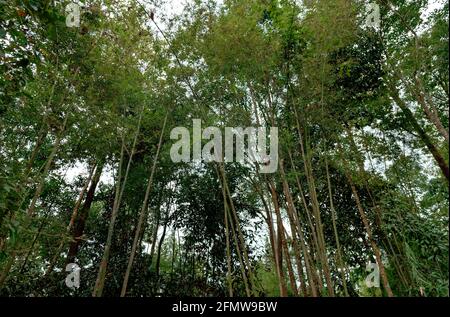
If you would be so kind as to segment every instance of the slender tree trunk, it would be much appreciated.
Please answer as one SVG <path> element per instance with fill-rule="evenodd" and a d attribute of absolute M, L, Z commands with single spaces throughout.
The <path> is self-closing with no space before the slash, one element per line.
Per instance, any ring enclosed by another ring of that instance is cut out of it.
<path fill-rule="evenodd" d="M 321 264 L 322 270 L 324 274 L 327 285 L 328 295 L 330 296 L 334 296 L 334 289 L 332 281 L 327 257 L 325 241 L 323 230 L 323 225 L 321 219 L 319 204 L 316 189 L 311 162 L 309 155 L 305 151 L 305 147 L 303 141 L 303 136 L 297 112 L 295 109 L 295 114 L 299 139 L 301 154 L 303 159 L 305 174 L 307 178 L 308 185 L 311 198 L 312 206 L 313 211 L 315 220 L 318 244 L 318 254 Z"/>
<path fill-rule="evenodd" d="M 299 296 L 298 290 L 294 273 L 291 258 L 287 241 L 288 241 L 287 235 L 284 229 L 282 231 L 283 235 L 283 240 L 287 242 L 283 244 L 283 249 L 285 254 L 287 270 L 288 270 L 288 274 L 291 288 L 294 294 L 294 296 Z"/>
<path fill-rule="evenodd" d="M 80 208 L 85 193 L 92 179 L 96 165 L 94 165 L 80 193 L 73 210 L 71 218 L 68 225 L 66 229 L 67 233 L 70 233 L 72 229 L 73 224 L 78 214 L 79 206 Z M 60 256 L 61 251 L 64 246 L 65 242 L 65 240 L 63 236 L 54 256 L 50 262 L 49 266 L 45 274 L 46 275 L 50 274 L 53 270 Z"/>
<path fill-rule="evenodd" d="M 266 213 L 265 219 L 267 223 L 269 232 L 269 239 L 271 247 L 275 269 L 277 275 L 280 294 L 284 293 L 286 288 L 284 276 L 284 273 L 282 269 L 282 265 L 280 263 L 280 256 L 278 251 L 279 249 L 278 245 L 278 241 L 273 223 L 272 211 L 265 199 L 263 193 L 257 184 L 255 184 L 255 188 L 256 187 L 264 206 Z"/>
<path fill-rule="evenodd" d="M 395 87 L 391 87 L 390 94 L 392 98 L 401 109 L 409 123 L 410 123 L 415 132 L 418 133 L 420 139 L 425 145 L 429 151 L 432 155 L 448 182 L 450 178 L 450 174 L 448 164 L 437 148 L 433 143 L 431 139 L 418 123 L 413 114 L 406 104 L 399 96 L 398 92 Z"/>
<path fill-rule="evenodd" d="M 226 217 L 228 217 L 228 222 L 231 226 L 231 230 L 234 243 L 236 247 L 236 251 L 237 253 L 244 285 L 246 292 L 246 294 L 249 298 L 251 295 L 251 290 L 249 286 L 249 283 L 246 271 L 246 264 L 241 253 L 241 248 L 237 236 L 233 220 L 230 209 L 230 204 L 227 199 L 229 198 L 226 186 L 226 179 L 224 175 L 220 172 L 220 168 L 215 167 L 218 174 L 218 178 L 222 186 L 222 191 L 224 196 L 223 198 L 226 205 Z"/>
<path fill-rule="evenodd" d="M 405 286 L 409 285 L 403 277 L 403 270 L 397 262 L 397 254 L 402 251 L 399 250 L 395 251 L 390 240 L 386 234 L 382 224 L 381 211 L 379 205 L 376 203 L 371 191 L 369 185 L 367 178 L 367 174 L 364 167 L 363 157 L 359 150 L 354 138 L 351 127 L 346 126 L 346 130 L 348 135 L 353 152 L 357 154 L 357 160 L 359 169 L 359 173 L 364 183 L 367 192 L 371 200 L 373 207 L 376 212 L 376 223 L 380 231 L 382 241 L 384 241 L 384 245 L 386 246 L 386 250 L 390 250 L 392 255 L 391 258 L 399 276 L 401 281 L 404 282 Z M 408 267 L 407 265 L 403 265 L 404 268 Z"/>
<path fill-rule="evenodd" d="M 415 80 L 417 89 L 416 93 L 417 99 L 419 103 L 422 107 L 425 113 L 428 118 L 435 126 L 437 130 L 445 139 L 448 144 L 449 142 L 449 134 L 443 125 L 439 117 L 439 115 L 434 105 L 430 96 L 426 93 L 422 83 L 421 79 L 416 76 Z"/>
<path fill-rule="evenodd" d="M 30 205 L 27 210 L 28 217 L 32 217 L 34 213 L 37 201 L 42 191 L 44 185 L 45 179 L 49 171 L 54 158 L 59 149 L 62 138 L 66 129 L 67 119 L 68 121 L 68 117 L 66 114 L 61 131 L 57 135 L 56 139 L 51 152 L 46 162 L 44 169 L 42 173 L 41 178 L 38 183 L 34 196 Z"/>
<path fill-rule="evenodd" d="M 373 238 L 372 232 L 366 213 L 363 208 L 359 198 L 359 196 L 350 173 L 347 163 L 343 157 L 341 147 L 338 143 L 338 149 L 342 160 L 344 164 L 345 173 L 349 183 L 359 212 L 371 247 L 375 255 L 381 278 L 383 282 L 383 285 L 389 297 L 394 297 L 388 281 L 384 266 L 382 262 L 381 256 L 381 252 Z"/>
<path fill-rule="evenodd" d="M 297 212 L 294 205 L 290 191 L 288 181 L 287 183 L 286 176 L 284 170 L 284 166 L 283 160 L 279 160 L 279 166 L 284 195 L 286 199 L 286 203 L 287 207 L 286 209 L 288 217 L 292 235 L 292 242 L 296 261 L 297 265 L 297 270 L 300 280 L 302 276 L 302 272 L 303 268 L 301 264 L 300 249 L 297 242 L 298 237 L 298 231 L 301 225 L 294 220 L 299 219 L 294 216 Z"/>
<path fill-rule="evenodd" d="M 160 264 L 162 247 L 165 238 L 167 226 L 168 224 L 169 210 L 167 210 L 166 213 L 165 218 L 166 218 L 164 223 L 163 230 L 158 246 L 157 256 L 156 263 L 156 276 L 159 277 L 160 269 Z M 170 208 L 170 204 L 169 207 L 167 208 Z"/>
<path fill-rule="evenodd" d="M 252 291 L 255 284 L 254 276 L 253 275 L 244 238 L 240 226 L 240 222 L 235 208 L 230 190 L 228 184 L 224 167 L 220 164 L 219 169 L 221 171 L 224 183 L 225 190 L 228 196 L 229 200 L 229 205 L 232 212 L 233 220 L 231 220 L 231 223 L 235 222 L 237 231 L 237 235 L 240 243 L 242 247 L 243 257 L 248 273 Z"/>
<path fill-rule="evenodd" d="M 384 266 L 382 262 L 380 249 L 379 249 L 372 236 L 372 234 L 368 220 L 365 211 L 364 211 L 360 202 L 358 192 L 357 194 L 356 188 L 352 181 L 350 176 L 349 180 L 355 200 L 363 222 L 370 243 L 375 255 L 384 287 L 389 297 L 394 297 L 388 281 L 387 276 L 385 272 Z"/>
<path fill-rule="evenodd" d="M 129 277 L 132 268 L 135 255 L 139 239 L 144 226 L 144 221 L 146 213 L 148 206 L 148 202 L 153 182 L 153 180 L 158 160 L 166 125 L 168 116 L 168 111 L 164 119 L 163 126 L 161 130 L 160 136 L 157 149 L 149 177 L 144 199 L 141 209 L 137 226 L 133 242 L 132 249 L 128 261 L 127 267 L 122 285 L 121 297 L 125 296 Z M 165 226 L 164 229 L 165 232 Z"/>
<path fill-rule="evenodd" d="M 232 261 L 231 257 L 230 242 L 229 234 L 228 213 L 228 208 L 226 200 L 226 195 L 224 186 L 222 186 L 222 190 L 224 206 L 224 219 L 225 229 L 226 245 L 227 267 L 227 276 L 228 292 L 230 297 L 233 297 L 232 270 L 231 261 Z"/>
<path fill-rule="evenodd" d="M 35 161 L 35 159 L 45 139 L 48 134 L 48 129 L 45 125 L 45 123 L 43 123 L 43 127 L 40 129 L 37 140 L 30 157 L 27 163 L 26 169 L 24 175 L 24 180 L 25 182 L 28 178 L 31 172 L 31 170 Z"/>
<path fill-rule="evenodd" d="M 333 228 L 336 243 L 337 253 L 338 266 L 340 270 L 343 284 L 344 292 L 345 296 L 349 296 L 346 278 L 345 274 L 346 270 L 342 256 L 342 250 L 340 244 L 338 232 L 336 222 L 337 215 L 334 206 L 331 185 L 330 177 L 327 160 L 325 159 L 326 172 L 327 176 L 327 182 L 331 213 Z"/>
<path fill-rule="evenodd" d="M 66 264 L 74 262 L 76 257 L 78 253 L 79 247 L 81 243 L 87 219 L 95 196 L 95 192 L 99 182 L 102 173 L 103 167 L 103 163 L 98 165 L 86 195 L 86 198 L 73 227 L 72 234 L 72 240 L 69 245 L 68 254 L 66 260 Z"/>
<path fill-rule="evenodd" d="M 68 118 L 68 116 L 66 115 L 62 125 L 61 129 L 57 135 L 53 146 L 50 154 L 45 164 L 44 169 L 42 173 L 34 194 L 32 201 L 26 212 L 27 218 L 24 226 L 28 228 L 28 224 L 32 217 L 33 217 L 37 201 L 40 196 L 44 186 L 45 179 L 47 175 L 50 170 L 51 165 L 59 149 L 62 138 L 66 130 L 66 126 Z M 14 262 L 15 262 L 17 253 L 15 249 L 17 242 L 15 242 L 11 247 L 12 251 L 6 263 L 0 276 L 0 288 L 1 290 L 11 269 Z M 21 205 L 24 203 L 22 201 Z"/>
<path fill-rule="evenodd" d="M 33 240 L 29 250 L 26 255 L 24 261 L 20 270 L 20 274 L 24 274 L 26 266 L 28 262 L 29 257 L 30 257 L 34 250 L 34 247 L 42 232 L 47 222 L 53 204 L 51 204 L 48 208 L 46 213 L 44 217 L 44 219 L 42 219 L 37 232 Z"/>
<path fill-rule="evenodd" d="M 299 236 L 301 245 L 305 260 L 305 266 L 308 270 L 307 269 L 308 278 L 311 282 L 311 292 L 312 296 L 317 296 L 317 287 L 315 281 L 317 281 L 319 285 L 318 286 L 321 290 L 321 281 L 317 274 L 317 270 L 315 267 L 314 261 L 310 258 L 309 253 L 315 254 L 319 252 L 319 245 L 316 231 L 312 222 L 311 217 L 312 213 L 309 209 L 302 186 L 300 182 L 290 150 L 287 151 L 289 155 L 292 168 L 295 174 L 296 182 L 300 197 L 299 200 L 301 201 L 304 208 L 307 219 L 307 223 L 311 231 L 312 243 L 308 243 L 307 239 L 304 237 L 301 223 L 305 222 L 300 211 L 295 212 L 295 218 L 297 223 Z M 311 251 L 312 252 L 308 252 L 308 245 Z M 308 269 L 309 265 L 311 267 Z"/>
<path fill-rule="evenodd" d="M 109 258 L 110 250 L 112 242 L 112 237 L 119 207 L 120 203 L 122 169 L 124 157 L 125 145 L 123 139 L 122 144 L 120 157 L 119 170 L 116 184 L 115 199 L 114 199 L 111 218 L 108 230 L 107 240 L 102 259 L 100 265 L 95 285 L 93 290 L 92 297 L 99 297 L 102 295 L 106 273 L 107 265 Z M 123 182 L 126 183 L 126 177 Z"/>
<path fill-rule="evenodd" d="M 172 278 L 174 273 L 175 265 L 175 260 L 177 256 L 177 252 L 176 248 L 177 248 L 175 232 L 176 230 L 174 227 L 172 235 L 172 250 L 171 267 L 171 280 Z"/>
<path fill-rule="evenodd" d="M 144 105 L 139 116 L 138 124 L 131 151 L 122 184 L 121 182 L 121 177 L 124 153 L 125 149 L 125 141 L 122 139 L 121 156 L 119 166 L 119 173 L 116 187 L 116 191 L 110 223 L 109 225 L 107 239 L 102 259 L 100 264 L 98 273 L 92 295 L 94 297 L 101 297 L 102 295 L 106 277 L 106 273 L 111 249 L 114 230 L 117 217 L 128 176 L 131 165 L 136 148 L 137 141 L 140 131 L 141 123 L 144 110 Z"/>
<path fill-rule="evenodd" d="M 149 258 L 149 263 L 150 263 L 149 267 L 151 268 L 153 263 L 153 259 L 156 248 L 157 241 L 160 222 L 161 212 L 159 208 L 156 210 L 155 219 L 156 220 L 152 233 L 152 244 L 150 253 Z"/>
<path fill-rule="evenodd" d="M 283 248 L 287 248 L 285 238 L 284 231 L 278 197 L 275 187 L 272 181 L 267 180 L 270 191 L 275 212 L 277 219 L 276 221 L 277 225 L 277 248 L 276 248 L 278 260 L 278 268 L 280 279 L 280 297 L 287 297 L 287 289 L 284 275 L 283 260 Z"/>
<path fill-rule="evenodd" d="M 303 275 L 303 268 L 301 264 L 300 248 L 297 242 L 297 237 L 300 241 L 304 240 L 303 234 L 301 234 L 302 227 L 300 222 L 297 216 L 298 215 L 291 193 L 286 177 L 284 169 L 284 161 L 280 159 L 279 164 L 280 174 L 283 185 L 283 191 L 286 198 L 287 204 L 287 208 L 286 208 L 293 238 L 293 246 L 297 261 L 298 273 L 300 280 Z M 312 290 L 313 296 L 317 295 L 315 291 L 316 290 Z M 306 262 L 306 256 L 305 259 Z"/>

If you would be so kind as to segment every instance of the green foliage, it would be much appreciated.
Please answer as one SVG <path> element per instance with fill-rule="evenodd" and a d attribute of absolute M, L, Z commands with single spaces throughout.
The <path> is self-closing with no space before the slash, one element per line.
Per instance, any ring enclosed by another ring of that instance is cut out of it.
<path fill-rule="evenodd" d="M 264 0 L 190 1 L 179 15 L 166 15 L 159 0 L 152 3 L 157 13 L 135 1 L 83 0 L 80 28 L 68 28 L 65 23 L 65 1 L 0 1 L 0 296 L 91 296 L 105 249 L 109 252 L 103 296 L 120 296 L 142 210 L 144 217 L 125 296 L 229 296 L 231 287 L 234 296 L 279 296 L 291 296 L 389 296 L 387 282 L 377 289 L 366 286 L 366 262 L 373 262 L 378 247 L 386 272 L 385 277 L 395 296 L 448 296 L 448 180 L 442 173 L 448 165 L 448 51 L 448 2 L 431 13 L 427 9 L 432 1 L 390 1 L 380 4 L 382 22 L 379 29 L 364 26 L 364 1 L 316 1 Z M 279 168 L 275 174 L 262 175 L 252 162 L 223 164 L 209 163 L 172 163 L 170 131 L 177 126 L 191 127 L 193 118 L 202 118 L 202 126 L 232 127 L 277 126 L 279 130 Z M 81 288 L 72 290 L 64 284 L 66 262 L 70 260 L 81 266 Z M 142 208 L 147 186 L 152 181 L 147 205 Z M 119 211 L 112 229 L 113 210 Z M 224 190 L 224 175 L 229 192 Z"/>

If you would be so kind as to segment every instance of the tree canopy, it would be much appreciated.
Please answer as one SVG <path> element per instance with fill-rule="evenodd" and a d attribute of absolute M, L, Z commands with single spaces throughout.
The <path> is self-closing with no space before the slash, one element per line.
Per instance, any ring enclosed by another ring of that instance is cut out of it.
<path fill-rule="evenodd" d="M 194 0 L 174 12 L 164 0 L 80 0 L 80 25 L 67 25 L 67 0 L 0 0 L 0 296 L 243 296 L 449 296 L 448 194 L 449 182 L 449 104 L 448 2 L 435 0 L 307 0 Z M 274 127 L 278 127 L 278 160 L 276 173 L 263 173 L 261 164 L 246 155 L 244 162 L 174 162 L 171 158 L 171 130 L 176 127 L 185 127 L 192 133 L 193 119 L 201 119 L 203 127 Z M 80 287 L 69 287 L 65 282 L 71 262 L 80 268 Z M 379 8 L 379 25 L 367 24 L 370 2 Z M 371 267 L 375 268 L 375 287 L 367 282 Z"/>

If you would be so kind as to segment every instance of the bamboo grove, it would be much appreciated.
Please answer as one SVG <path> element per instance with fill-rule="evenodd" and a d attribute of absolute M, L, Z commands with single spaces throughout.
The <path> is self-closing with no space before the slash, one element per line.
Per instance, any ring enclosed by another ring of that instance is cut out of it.
<path fill-rule="evenodd" d="M 83 0 L 79 27 L 66 26 L 66 0 L 0 0 L 0 296 L 298 296 L 302 297 L 387 296 L 448 296 L 448 187 L 449 183 L 448 136 L 448 3 L 441 1 L 373 0 L 380 7 L 380 26 L 366 26 L 367 0 L 259 0 L 189 1 L 180 13 L 168 10 L 171 2 L 123 0 Z M 279 127 L 278 167 L 275 173 L 263 174 L 258 163 L 172 162 L 170 131 L 176 126 L 191 127 L 194 118 L 201 118 L 203 126 L 228 127 Z M 80 287 L 71 289 L 64 283 L 69 262 L 80 266 Z M 367 287 L 367 263 L 374 263 L 379 271 L 379 287 Z"/>

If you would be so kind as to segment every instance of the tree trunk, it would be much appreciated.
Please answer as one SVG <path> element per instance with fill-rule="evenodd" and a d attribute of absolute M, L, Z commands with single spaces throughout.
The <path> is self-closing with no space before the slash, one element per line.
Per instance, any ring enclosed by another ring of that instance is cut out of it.
<path fill-rule="evenodd" d="M 157 256 L 156 263 L 156 276 L 159 277 L 160 269 L 160 265 L 162 246 L 165 238 L 167 226 L 168 224 L 169 210 L 167 210 L 166 213 L 165 218 L 166 218 L 164 223 L 163 230 L 158 246 Z M 171 206 L 167 207 L 170 208 L 170 207 Z"/>
<path fill-rule="evenodd" d="M 235 227 L 232 216 L 230 211 L 230 207 L 231 203 L 227 200 L 230 199 L 231 201 L 231 196 L 228 192 L 226 182 L 226 178 L 224 173 L 222 173 L 221 167 L 216 166 L 216 170 L 220 184 L 221 183 L 224 202 L 226 205 L 225 211 L 228 218 L 228 222 L 231 226 L 231 230 L 234 242 L 236 247 L 236 251 L 238 256 L 239 264 L 246 292 L 247 297 L 251 297 L 251 290 L 249 284 L 248 278 L 246 272 L 246 264 L 241 253 L 241 248 L 236 232 Z M 239 224 L 237 222 L 237 227 Z"/>
<path fill-rule="evenodd" d="M 422 107 L 425 113 L 428 118 L 435 126 L 437 130 L 445 139 L 448 144 L 449 142 L 449 134 L 443 125 L 440 119 L 436 109 L 432 101 L 430 96 L 426 93 L 420 78 L 417 77 L 415 78 L 417 91 L 416 92 L 417 99 L 419 103 Z"/>
<path fill-rule="evenodd" d="M 437 148 L 433 143 L 431 139 L 425 131 L 421 127 L 410 110 L 405 103 L 399 96 L 398 92 L 395 87 L 391 87 L 390 94 L 392 98 L 401 109 L 409 122 L 416 133 L 418 133 L 419 137 L 431 153 L 437 164 L 446 178 L 448 183 L 450 178 L 450 174 L 448 165 L 446 161 Z"/>
<path fill-rule="evenodd" d="M 325 160 L 325 164 L 327 177 L 327 183 L 329 196 L 331 213 L 333 228 L 336 244 L 338 265 L 341 272 L 342 279 L 344 291 L 345 296 L 349 296 L 346 279 L 345 272 L 346 270 L 342 256 L 342 252 L 340 244 L 338 232 L 336 223 L 336 219 L 337 215 L 334 206 L 330 178 L 328 166 L 328 162 L 329 161 Z"/>
<path fill-rule="evenodd" d="M 85 184 L 80 192 L 80 193 L 72 213 L 72 215 L 68 225 L 66 229 L 67 233 L 70 233 L 71 231 L 76 218 L 77 218 L 79 208 L 82 202 L 85 193 L 90 183 L 95 169 L 96 169 L 96 165 L 94 165 L 87 179 Z M 61 251 L 64 246 L 65 242 L 64 236 L 63 236 L 55 254 L 51 261 L 47 270 L 46 271 L 45 275 L 47 275 L 52 272 L 59 258 Z"/>
<path fill-rule="evenodd" d="M 272 200 L 274 207 L 275 213 L 277 217 L 277 240 L 275 245 L 277 246 L 276 251 L 278 262 L 276 263 L 278 267 L 277 269 L 279 273 L 280 281 L 280 297 L 287 297 L 287 290 L 286 283 L 284 275 L 283 260 L 283 250 L 286 246 L 285 247 L 286 242 L 284 236 L 284 229 L 282 221 L 281 213 L 279 205 L 278 196 L 274 185 L 272 181 L 268 180 L 268 184 L 272 198 Z"/>
<path fill-rule="evenodd" d="M 37 201 L 42 191 L 44 185 L 45 179 L 49 171 L 54 158 L 59 149 L 62 138 L 65 131 L 68 117 L 66 115 L 60 132 L 58 133 L 50 154 L 47 160 L 43 171 L 35 192 L 34 196 L 30 205 L 27 210 L 28 217 L 32 217 L 34 213 Z"/>
<path fill-rule="evenodd" d="M 144 226 L 144 221 L 148 205 L 148 202 L 153 182 L 153 178 L 154 176 L 162 142 L 168 116 L 169 113 L 167 111 L 163 124 L 161 131 L 157 149 L 153 163 L 146 190 L 144 199 L 140 213 L 138 222 L 134 238 L 131 252 L 128 261 L 127 268 L 125 273 L 124 280 L 122 284 L 121 297 L 125 296 L 129 277 L 132 268 L 135 255 L 139 239 Z"/>
<path fill-rule="evenodd" d="M 138 124 L 131 151 L 123 181 L 121 184 L 122 167 L 125 148 L 125 142 L 122 138 L 122 143 L 117 184 L 116 185 L 116 191 L 110 223 L 109 225 L 107 239 L 102 259 L 100 264 L 98 273 L 92 295 L 94 297 L 101 297 L 102 295 L 106 277 L 106 273 L 111 249 L 115 224 L 120 206 L 122 197 L 127 180 L 133 157 L 135 153 L 138 136 L 139 136 L 144 107 L 142 107 L 138 122 Z"/>
<path fill-rule="evenodd" d="M 78 253 L 79 247 L 82 241 L 82 236 L 83 236 L 86 223 L 93 201 L 95 197 L 95 192 L 99 182 L 102 172 L 103 168 L 102 164 L 98 165 L 94 175 L 87 193 L 86 198 L 73 227 L 72 234 L 72 240 L 69 245 L 68 254 L 66 260 L 66 264 L 74 262 L 76 257 Z"/>
<path fill-rule="evenodd" d="M 389 297 L 393 297 L 392 291 L 390 287 L 381 257 L 381 252 L 373 238 L 372 231 L 366 214 L 364 210 L 360 201 L 358 193 L 355 186 L 347 163 L 343 157 L 341 147 L 338 143 L 338 148 L 342 161 L 344 164 L 344 170 L 349 183 L 351 187 L 352 193 L 354 198 L 364 226 L 369 241 L 372 249 L 375 255 L 381 278 L 383 282 L 383 285 Z"/>
<path fill-rule="evenodd" d="M 223 165 L 219 165 L 219 170 L 221 171 L 224 183 L 225 190 L 228 195 L 229 201 L 229 205 L 232 212 L 233 217 L 231 222 L 233 226 L 233 219 L 236 225 L 238 239 L 240 243 L 242 248 L 243 256 L 248 273 L 252 291 L 255 284 L 254 276 L 253 275 L 252 270 L 249 259 L 247 249 L 243 235 L 240 227 L 240 223 L 235 206 L 234 205 L 232 197 L 230 190 L 228 186 L 225 169 L 224 169 Z"/>

